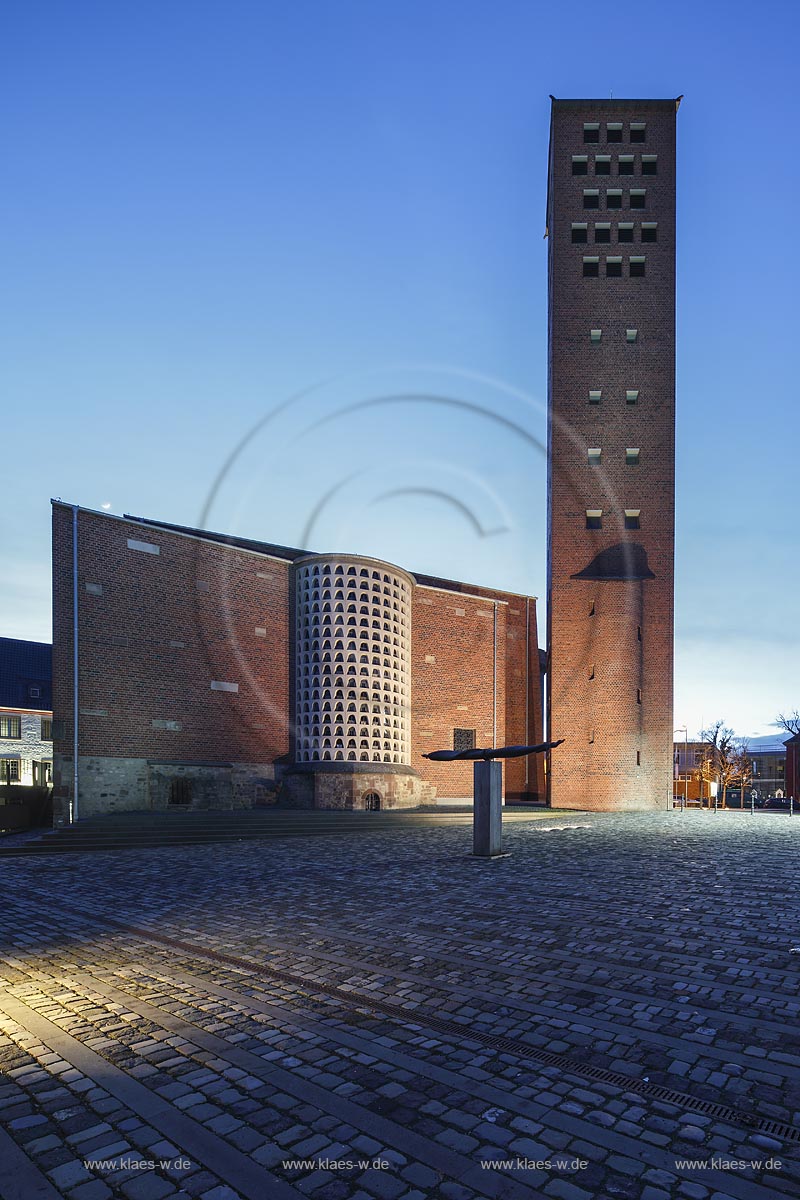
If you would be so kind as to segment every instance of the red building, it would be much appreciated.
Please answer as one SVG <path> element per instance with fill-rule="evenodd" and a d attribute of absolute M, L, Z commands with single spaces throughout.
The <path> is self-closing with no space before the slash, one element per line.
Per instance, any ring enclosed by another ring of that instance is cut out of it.
<path fill-rule="evenodd" d="M 54 698 L 54 786 L 56 820 L 105 811 L 156 809 L 175 804 L 240 808 L 266 803 L 324 807 L 398 807 L 472 795 L 472 764 L 427 762 L 422 753 L 444 747 L 542 741 L 541 678 L 534 598 L 411 573 L 387 563 L 351 554 L 312 555 L 301 550 L 128 516 L 120 517 L 53 502 Z M 505 776 L 506 797 L 529 802 L 545 798 L 541 759 L 509 761 Z"/>
<path fill-rule="evenodd" d="M 548 730 L 566 740 L 569 750 L 554 757 L 548 787 L 552 806 L 585 809 L 667 808 L 672 802 L 672 757 L 675 327 L 675 136 L 677 100 L 552 100 L 548 201 L 549 273 L 549 333 Z"/>

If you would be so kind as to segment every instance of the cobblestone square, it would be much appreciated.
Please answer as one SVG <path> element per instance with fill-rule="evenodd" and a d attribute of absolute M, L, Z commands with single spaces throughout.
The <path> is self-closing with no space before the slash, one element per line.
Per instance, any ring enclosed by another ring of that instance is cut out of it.
<path fill-rule="evenodd" d="M 499 1198 L 748 1200 L 800 1196 L 800 921 L 797 878 L 800 820 L 780 813 L 566 814 L 508 819 L 503 860 L 472 859 L 470 821 L 376 826 L 374 831 L 215 845 L 1 858 L 3 886 L 0 1015 L 0 1197 L 153 1200 L 169 1197 L 338 1200 L 398 1200 Z"/>

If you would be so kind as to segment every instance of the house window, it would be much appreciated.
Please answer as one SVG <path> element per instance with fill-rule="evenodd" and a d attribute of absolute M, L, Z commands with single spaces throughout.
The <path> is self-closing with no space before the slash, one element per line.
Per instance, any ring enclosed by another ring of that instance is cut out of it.
<path fill-rule="evenodd" d="M 599 258 L 595 257 L 583 257 L 583 277 L 597 277 L 599 274 Z"/>
<path fill-rule="evenodd" d="M 588 156 L 584 155 L 582 156 L 572 156 L 572 172 L 573 176 L 586 175 L 588 174 Z"/>
<path fill-rule="evenodd" d="M 588 455 L 588 465 L 593 466 L 599 466 L 601 463 L 601 448 L 589 448 L 587 453 Z"/>
<path fill-rule="evenodd" d="M 583 205 L 584 209 L 595 209 L 599 208 L 599 190 L 593 189 L 584 189 L 583 194 Z"/>
<path fill-rule="evenodd" d="M 600 404 L 602 396 L 602 391 L 598 389 L 589 390 L 588 396 L 589 404 L 596 405 Z"/>
<path fill-rule="evenodd" d="M 476 729 L 457 728 L 453 728 L 453 750 L 457 752 L 468 750 L 475 749 Z"/>
<path fill-rule="evenodd" d="M 588 239 L 588 227 L 586 223 L 572 223 L 571 228 L 571 239 L 573 243 L 586 243 Z"/>
<path fill-rule="evenodd" d="M 0 738 L 15 739 L 21 738 L 21 717 L 18 715 L 2 715 L 0 718 Z"/>
<path fill-rule="evenodd" d="M 625 460 L 627 466 L 638 465 L 640 460 L 640 452 L 639 448 L 626 448 L 625 454 L 626 456 Z"/>
<path fill-rule="evenodd" d="M 29 698 L 33 699 L 37 699 L 41 697 L 41 689 L 37 686 L 30 686 L 29 689 Z"/>
<path fill-rule="evenodd" d="M 626 530 L 638 530 L 640 527 L 640 510 L 625 510 L 624 517 L 624 526 Z"/>
<path fill-rule="evenodd" d="M 645 259 L 642 255 L 641 257 L 631 257 L 629 264 L 629 269 L 630 277 L 643 277 L 645 274 Z"/>
<path fill-rule="evenodd" d="M 594 227 L 594 239 L 596 243 L 611 243 L 611 227 L 610 223 L 596 223 Z"/>
<path fill-rule="evenodd" d="M 620 155 L 618 162 L 618 173 L 620 176 L 633 175 L 635 162 L 633 155 Z"/>
<path fill-rule="evenodd" d="M 595 156 L 595 175 L 611 175 L 611 156 L 599 156 Z"/>
<path fill-rule="evenodd" d="M 646 141 L 646 124 L 639 122 L 631 122 L 630 127 L 630 139 L 631 143 L 640 143 Z"/>
<path fill-rule="evenodd" d="M 586 509 L 586 529 L 597 530 L 602 528 L 602 510 L 594 510 Z"/>
<path fill-rule="evenodd" d="M 19 782 L 20 776 L 20 764 L 18 759 L 4 758 L 0 760 L 0 783 L 8 783 Z"/>
<path fill-rule="evenodd" d="M 657 236 L 658 226 L 656 222 L 643 222 L 641 228 L 641 241 L 644 243 L 657 241 Z"/>
<path fill-rule="evenodd" d="M 622 189 L 609 189 L 606 193 L 606 207 L 609 209 L 622 209 Z"/>
<path fill-rule="evenodd" d="M 643 175 L 657 175 L 657 156 L 653 155 L 642 155 L 641 162 L 641 170 Z"/>
<path fill-rule="evenodd" d="M 46 741 L 52 741 L 52 718 L 41 718 L 41 740 Z"/>
<path fill-rule="evenodd" d="M 610 257 L 606 259 L 606 275 L 609 277 L 621 277 L 622 273 L 622 257 Z"/>
<path fill-rule="evenodd" d="M 646 205 L 646 189 L 631 189 L 629 196 L 629 205 L 631 209 L 644 209 Z"/>
<path fill-rule="evenodd" d="M 623 138 L 623 123 L 607 123 L 607 141 L 610 143 L 615 143 L 622 142 Z"/>
<path fill-rule="evenodd" d="M 626 329 L 626 341 L 629 343 L 633 343 L 637 342 L 638 336 L 638 329 Z"/>
<path fill-rule="evenodd" d="M 584 143 L 598 143 L 600 139 L 600 127 L 599 123 L 584 123 L 583 129 Z"/>
<path fill-rule="evenodd" d="M 632 243 L 634 240 L 634 223 L 620 222 L 617 227 L 618 239 L 618 243 Z"/>
<path fill-rule="evenodd" d="M 591 343 L 595 344 L 599 344 L 601 342 L 602 334 L 602 329 L 590 329 L 590 339 Z"/>

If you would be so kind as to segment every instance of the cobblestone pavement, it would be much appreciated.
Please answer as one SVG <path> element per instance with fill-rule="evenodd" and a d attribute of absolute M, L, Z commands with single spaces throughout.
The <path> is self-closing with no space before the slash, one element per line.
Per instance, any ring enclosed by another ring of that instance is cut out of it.
<path fill-rule="evenodd" d="M 469 858 L 470 829 L 462 826 L 227 845 L 3 859 L 0 1018 L 0 1194 L 5 1200 L 200 1197 L 204 1200 L 402 1200 L 495 1198 L 751 1200 L 800 1196 L 800 917 L 796 879 L 800 821 L 784 814 L 572 814 L 510 824 L 505 839 L 512 856 L 491 863 Z"/>

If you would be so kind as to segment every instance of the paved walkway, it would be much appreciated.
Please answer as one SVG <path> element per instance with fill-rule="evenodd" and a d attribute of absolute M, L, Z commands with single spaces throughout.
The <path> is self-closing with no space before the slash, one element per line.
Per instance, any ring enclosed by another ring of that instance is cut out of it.
<path fill-rule="evenodd" d="M 486 863 L 469 857 L 468 825 L 227 845 L 4 859 L 0 957 L 0 1120 L 0 1197 L 155 1200 L 165 1197 L 342 1200 L 470 1200 L 474 1197 L 643 1200 L 800 1197 L 800 918 L 797 881 L 800 817 L 692 812 L 645 815 L 572 815 L 509 823 L 506 859 Z"/>

